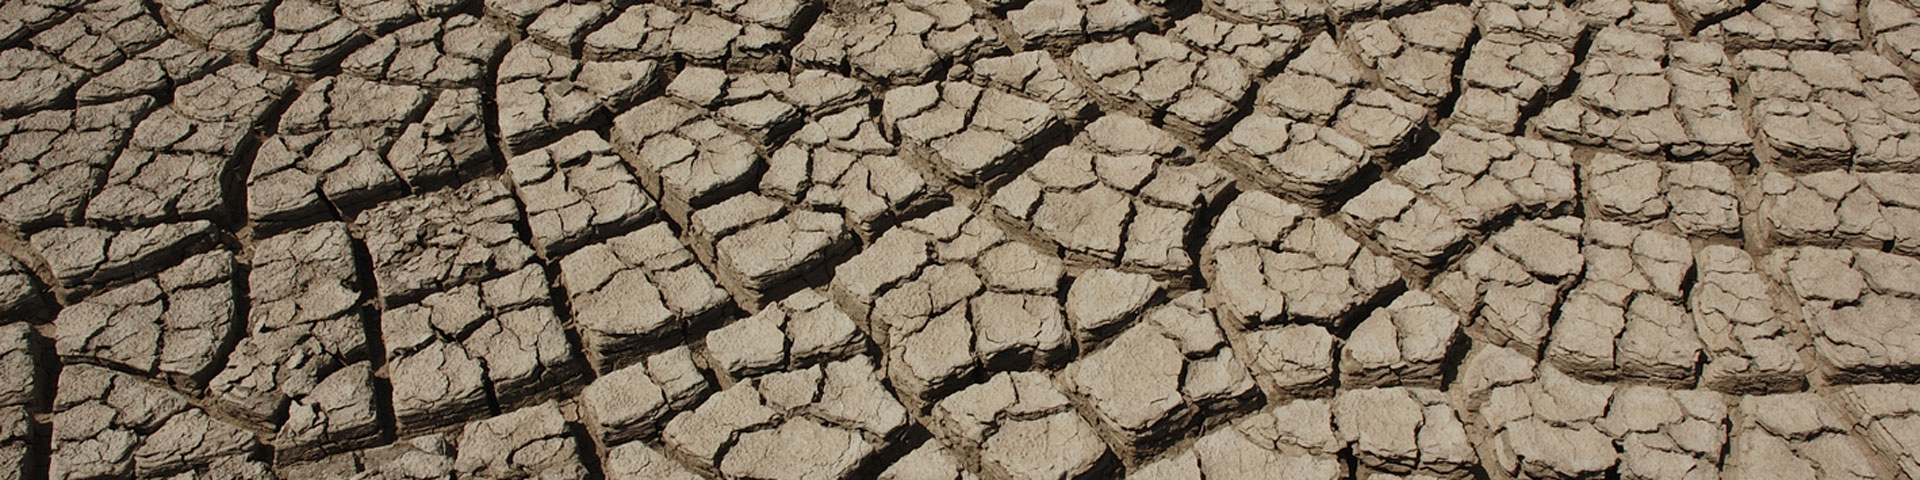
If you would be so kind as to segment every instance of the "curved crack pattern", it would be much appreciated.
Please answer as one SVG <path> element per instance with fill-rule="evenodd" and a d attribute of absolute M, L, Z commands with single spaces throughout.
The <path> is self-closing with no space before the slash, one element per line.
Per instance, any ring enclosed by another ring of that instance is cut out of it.
<path fill-rule="evenodd" d="M 978 0 L 20 0 L 0 3 L 0 373 L 0 478 L 837 478 L 934 479 L 1251 478 L 1912 478 L 1920 475 L 1920 196 L 1920 5 L 1913 1 L 1711 0 Z"/>

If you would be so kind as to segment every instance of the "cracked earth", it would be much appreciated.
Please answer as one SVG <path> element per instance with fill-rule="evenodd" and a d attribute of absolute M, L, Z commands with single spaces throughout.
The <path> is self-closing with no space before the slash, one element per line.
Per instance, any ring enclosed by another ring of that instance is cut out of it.
<path fill-rule="evenodd" d="M 1920 479 L 1920 89 L 1920 0 L 6 0 L 0 13 L 0 480 L 158 478 L 1037 479 Z"/>

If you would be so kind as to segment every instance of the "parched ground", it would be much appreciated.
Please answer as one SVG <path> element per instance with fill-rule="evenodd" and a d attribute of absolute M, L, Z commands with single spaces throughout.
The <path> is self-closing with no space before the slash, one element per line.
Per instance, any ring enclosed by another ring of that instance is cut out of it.
<path fill-rule="evenodd" d="M 1920 479 L 1920 90 L 1920 0 L 899 0 L 5 0 L 0 6 L 0 460 L 0 479 L 164 478 L 1103 479 Z"/>

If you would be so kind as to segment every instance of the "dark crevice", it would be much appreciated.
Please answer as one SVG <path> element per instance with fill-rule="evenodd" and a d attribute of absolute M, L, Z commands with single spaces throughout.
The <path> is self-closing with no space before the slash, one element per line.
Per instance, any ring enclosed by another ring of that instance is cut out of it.
<path fill-rule="evenodd" d="M 1539 93 L 1522 106 L 1514 126 L 1514 133 L 1524 132 L 1533 118 L 1541 113 L 1549 106 L 1555 103 L 1572 97 L 1582 77 L 1581 73 L 1586 62 L 1596 31 L 1587 28 L 1578 35 L 1575 45 L 1568 50 L 1574 57 L 1565 77 L 1557 88 Z"/>
<path fill-rule="evenodd" d="M 24 479 L 41 479 L 48 478 L 53 441 L 52 432 L 53 409 L 58 387 L 59 372 L 62 367 L 58 356 L 54 351 L 52 339 L 42 335 L 41 329 L 29 329 L 27 337 L 27 351 L 32 360 L 33 369 L 29 394 L 25 408 L 29 415 L 25 423 L 28 429 L 25 435 L 28 440 L 26 457 L 18 467 Z"/>
<path fill-rule="evenodd" d="M 574 422 L 567 422 L 565 426 L 567 435 L 572 437 L 576 455 L 585 471 L 587 478 L 602 479 L 607 478 L 599 455 L 596 450 L 596 443 L 591 435 L 584 426 Z"/>
<path fill-rule="evenodd" d="M 393 409 L 393 391 L 387 368 L 386 349 L 381 325 L 384 300 L 379 297 L 371 256 L 363 239 L 351 235 L 349 241 L 356 272 L 356 287 L 361 293 L 360 306 L 355 309 L 360 319 L 366 346 L 364 356 L 373 372 L 373 402 L 379 426 L 378 444 L 390 443 L 398 437 L 396 415 Z"/>
<path fill-rule="evenodd" d="M 1681 12 L 1675 12 L 1674 18 L 1680 21 L 1682 25 L 1687 31 L 1689 36 L 1698 36 L 1706 29 L 1728 19 L 1751 11 L 1766 2 L 1766 0 L 1746 0 L 1744 4 L 1720 13 L 1695 19 Z M 1864 7 L 1865 1 L 1860 2 Z"/>
<path fill-rule="evenodd" d="M 190 376 L 189 380 L 196 390 L 205 388 L 218 373 L 225 369 L 232 353 L 247 334 L 250 324 L 252 301 L 249 291 L 251 268 L 250 262 L 237 260 L 234 263 L 232 277 L 229 281 L 233 297 L 232 319 L 227 330 L 222 336 L 205 369 Z"/>
<path fill-rule="evenodd" d="M 1243 191 L 1235 184 L 1230 184 L 1227 188 L 1197 211 L 1183 243 L 1184 249 L 1192 262 L 1191 272 L 1186 272 L 1189 280 L 1188 290 L 1204 290 L 1208 288 L 1208 280 L 1204 274 L 1205 268 L 1204 264 L 1210 254 L 1206 250 L 1206 243 L 1226 209 L 1236 201 Z"/>
<path fill-rule="evenodd" d="M 1451 87 L 1447 95 L 1431 107 L 1433 120 L 1424 123 L 1437 130 L 1446 119 L 1451 119 L 1457 104 L 1468 86 L 1465 80 L 1465 69 L 1473 52 L 1473 47 L 1479 44 L 1482 36 L 1480 30 L 1476 27 L 1469 32 L 1459 51 L 1453 53 L 1453 61 L 1451 65 L 1449 82 Z M 1425 147 L 1421 147 L 1419 151 L 1425 152 Z"/>
<path fill-rule="evenodd" d="M 302 90 L 297 86 L 290 87 L 266 109 L 249 130 L 242 142 L 236 149 L 228 168 L 224 169 L 219 180 L 222 186 L 222 201 L 231 206 L 221 220 L 216 222 L 229 231 L 239 232 L 249 224 L 248 195 L 252 170 L 262 144 L 275 133 L 282 117 L 290 106 L 300 97 Z"/>

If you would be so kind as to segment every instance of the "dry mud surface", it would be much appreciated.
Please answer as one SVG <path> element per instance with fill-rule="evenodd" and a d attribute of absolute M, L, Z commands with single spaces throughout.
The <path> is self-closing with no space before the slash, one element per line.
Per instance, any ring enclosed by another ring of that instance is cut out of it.
<path fill-rule="evenodd" d="M 1920 479 L 1920 92 L 1920 0 L 1467 0 L 5 0 L 0 10 L 0 460 L 0 479 L 164 478 L 1297 479 Z"/>

